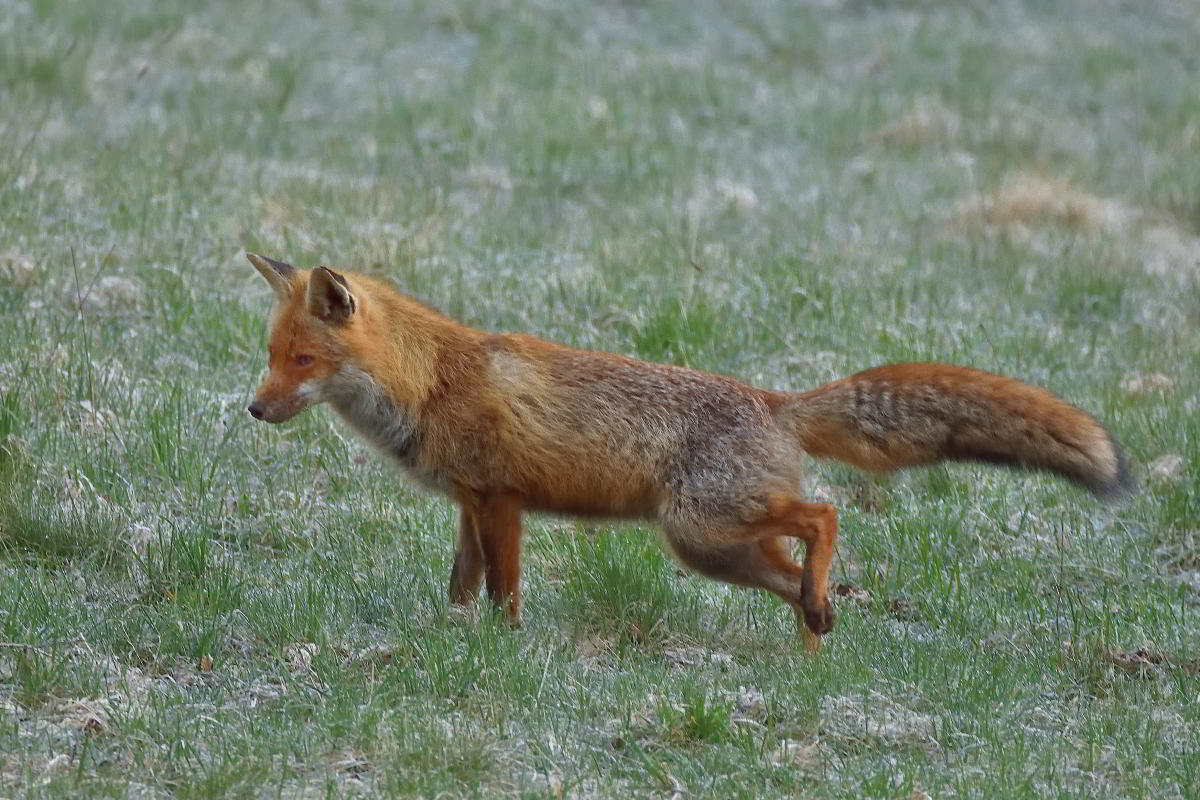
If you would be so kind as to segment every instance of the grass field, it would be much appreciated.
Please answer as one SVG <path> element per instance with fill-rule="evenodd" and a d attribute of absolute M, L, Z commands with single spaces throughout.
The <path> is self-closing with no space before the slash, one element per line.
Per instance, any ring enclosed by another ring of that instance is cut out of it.
<path fill-rule="evenodd" d="M 0 2 L 0 797 L 613 797 L 1180 798 L 1200 796 L 1200 533 L 1200 16 L 1191 2 L 811 2 L 421 2 L 189 3 L 182 0 Z M 531 518 L 526 542 L 525 629 L 450 611 L 445 598 L 455 516 L 447 502 L 415 492 L 322 408 L 279 428 L 253 423 L 243 410 L 264 367 L 269 290 L 241 255 L 247 248 L 306 266 L 321 263 L 380 274 L 466 323 L 723 372 L 765 387 L 803 389 L 877 363 L 932 359 L 968 364 L 1042 383 L 1099 416 L 1127 446 L 1144 488 L 1130 503 L 1108 508 L 1058 479 L 962 465 L 879 479 L 816 463 L 808 492 L 842 506 L 836 629 L 817 658 L 803 654 L 790 611 L 773 598 L 684 576 L 646 528 Z"/>

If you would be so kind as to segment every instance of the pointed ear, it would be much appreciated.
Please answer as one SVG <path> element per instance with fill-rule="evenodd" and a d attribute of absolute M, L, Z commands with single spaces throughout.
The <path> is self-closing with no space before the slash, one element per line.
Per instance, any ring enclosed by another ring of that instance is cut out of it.
<path fill-rule="evenodd" d="M 325 267 L 313 268 L 309 279 L 307 297 L 307 305 L 310 313 L 323 321 L 333 324 L 343 324 L 356 312 L 356 301 L 345 278 L 341 275 Z"/>
<path fill-rule="evenodd" d="M 266 280 L 280 299 L 285 299 L 291 295 L 291 280 L 297 270 L 289 264 L 264 257 L 257 254 L 247 252 L 246 256 L 250 262 Z"/>

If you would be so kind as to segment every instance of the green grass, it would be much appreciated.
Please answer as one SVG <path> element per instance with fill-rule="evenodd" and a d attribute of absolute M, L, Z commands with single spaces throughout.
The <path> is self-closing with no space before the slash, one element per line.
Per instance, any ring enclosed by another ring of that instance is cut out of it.
<path fill-rule="evenodd" d="M 904 2 L 455 2 L 307 4 L 0 2 L 0 732 L 0 794 L 15 797 L 412 797 L 1188 797 L 1200 795 L 1200 430 L 1200 84 L 1194 79 L 1200 18 L 1177 3 Z M 524 629 L 450 610 L 445 598 L 456 515 L 445 501 L 416 493 L 322 408 L 280 428 L 253 424 L 243 410 L 264 367 L 268 289 L 241 256 L 244 250 L 379 274 L 468 323 L 726 373 L 765 387 L 802 389 L 877 363 L 925 358 L 969 364 L 1042 383 L 1101 417 L 1128 447 L 1145 487 L 1128 505 L 1105 508 L 1057 479 L 961 465 L 873 481 L 840 467 L 815 464 L 809 492 L 841 505 L 839 624 L 819 658 L 803 654 L 790 611 L 772 598 L 684 576 L 646 528 L 531 518 L 526 544 Z M 1018 223 L 981 224 L 971 206 L 1026 175 L 1082 194 L 1035 208 Z M 1161 477 L 1146 466 L 1171 453 L 1183 462 Z"/>

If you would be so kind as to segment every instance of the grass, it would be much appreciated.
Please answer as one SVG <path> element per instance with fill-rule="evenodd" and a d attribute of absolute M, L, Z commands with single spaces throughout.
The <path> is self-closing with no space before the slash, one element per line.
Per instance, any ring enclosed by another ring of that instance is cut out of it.
<path fill-rule="evenodd" d="M 487 3 L 474 0 L 346 4 L 32 3 L 0 2 L 0 639 L 0 794 L 16 797 L 500 796 L 523 797 L 1190 797 L 1200 794 L 1200 452 L 1196 410 L 1200 388 L 1200 91 L 1194 77 L 1197 18 L 1175 4 L 1007 3 Z M 965 363 L 1042 383 L 1098 415 L 1125 443 L 1146 484 L 1130 504 L 1105 508 L 1056 479 L 958 464 L 876 481 L 832 465 L 815 465 L 809 492 L 840 504 L 838 627 L 817 659 L 802 654 L 790 611 L 771 598 L 686 577 L 643 528 L 531 518 L 526 542 L 525 629 L 513 633 L 491 614 L 459 615 L 445 601 L 455 515 L 445 502 L 410 489 L 322 408 L 278 429 L 252 424 L 243 409 L 263 368 L 268 290 L 242 257 L 243 250 L 378 273 L 468 323 L 726 373 L 765 387 L 802 389 L 880 362 L 927 359 Z"/>

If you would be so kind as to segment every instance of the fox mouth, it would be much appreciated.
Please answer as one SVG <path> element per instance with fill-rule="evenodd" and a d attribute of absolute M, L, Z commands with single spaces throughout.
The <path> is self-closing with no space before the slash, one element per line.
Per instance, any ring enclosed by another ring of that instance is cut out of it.
<path fill-rule="evenodd" d="M 254 419 L 274 424 L 285 422 L 313 405 L 322 401 L 321 384 L 310 380 L 300 384 L 297 390 L 281 399 L 270 401 L 262 399 L 261 393 L 247 406 L 247 411 Z"/>
<path fill-rule="evenodd" d="M 274 406 L 255 400 L 248 405 L 247 411 L 254 419 L 272 424 L 278 424 L 288 421 L 306 408 L 307 404 L 295 403 L 285 407 Z"/>

